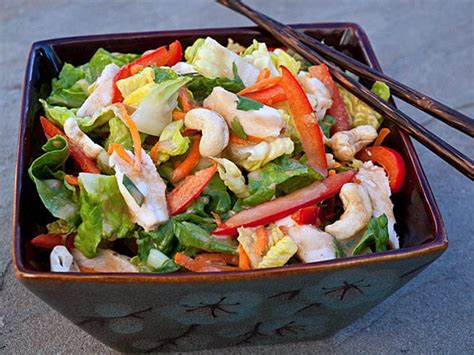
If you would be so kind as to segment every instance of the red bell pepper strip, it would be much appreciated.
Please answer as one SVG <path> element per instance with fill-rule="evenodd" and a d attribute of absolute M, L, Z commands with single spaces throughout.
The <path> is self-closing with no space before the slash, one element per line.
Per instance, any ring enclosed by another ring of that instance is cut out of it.
<path fill-rule="evenodd" d="M 59 135 L 63 137 L 67 140 L 71 157 L 78 165 L 83 172 L 91 173 L 100 174 L 101 172 L 94 161 L 87 156 L 81 146 L 73 142 L 66 136 L 64 132 L 57 127 L 46 118 L 41 115 L 40 120 L 43 130 L 45 134 L 48 139 L 53 137 Z"/>
<path fill-rule="evenodd" d="M 328 114 L 334 117 L 335 121 L 334 132 L 342 131 L 346 131 L 350 129 L 350 123 L 348 114 L 345 108 L 345 106 L 338 89 L 325 63 L 320 65 L 309 67 L 309 74 L 322 82 L 330 92 L 332 96 L 333 103 L 331 107 L 328 111 Z"/>
<path fill-rule="evenodd" d="M 239 227 L 255 227 L 261 225 L 267 224 L 292 214 L 302 208 L 310 206 L 327 199 L 337 194 L 343 185 L 351 181 L 355 175 L 355 171 L 346 171 L 321 181 L 317 181 L 306 187 L 289 194 L 261 204 L 249 209 L 239 212 L 217 227 L 212 233 L 218 235 L 232 235 L 236 234 Z"/>
<path fill-rule="evenodd" d="M 193 175 L 189 175 L 170 192 L 167 196 L 168 207 L 171 215 L 175 215 L 184 212 L 188 206 L 192 203 L 195 198 L 197 198 L 207 185 L 217 170 L 217 164 L 215 163 L 210 167 L 199 171 Z"/>
<path fill-rule="evenodd" d="M 381 146 L 372 146 L 364 149 L 356 155 L 357 159 L 364 161 L 371 161 L 382 166 L 388 175 L 391 192 L 396 193 L 400 191 L 404 182 L 406 174 L 406 168 L 405 163 L 401 155 L 396 151 L 390 148 Z"/>
<path fill-rule="evenodd" d="M 169 45 L 169 51 L 168 49 L 169 55 L 167 66 L 172 66 L 181 61 L 183 52 L 182 49 L 181 43 L 177 40 L 174 41 L 174 42 Z"/>
<path fill-rule="evenodd" d="M 297 224 L 302 225 L 309 224 L 316 225 L 316 226 L 321 224 L 320 215 L 320 207 L 318 206 L 313 205 L 313 206 L 306 207 L 299 210 L 291 215 L 291 217 Z"/>
<path fill-rule="evenodd" d="M 75 233 L 68 235 L 64 233 L 50 233 L 48 234 L 41 234 L 37 236 L 31 240 L 31 244 L 37 247 L 48 249 L 52 249 L 57 246 L 61 245 L 66 246 L 68 250 L 72 250 L 74 241 Z"/>
<path fill-rule="evenodd" d="M 157 48 L 157 49 L 145 52 L 141 57 L 130 63 L 121 67 L 119 71 L 114 78 L 113 93 L 113 97 L 112 102 L 114 103 L 122 101 L 122 96 L 116 84 L 117 81 L 124 79 L 132 75 L 132 67 L 139 65 L 144 67 L 147 66 L 172 66 L 181 60 L 182 54 L 182 48 L 180 42 L 177 40 L 169 45 L 169 50 L 164 46 Z"/>
<path fill-rule="evenodd" d="M 302 144 L 303 150 L 306 154 L 308 159 L 308 165 L 310 166 L 323 176 L 327 176 L 327 164 L 322 132 L 319 126 L 317 118 L 313 112 L 313 109 L 305 93 L 298 81 L 286 67 L 281 66 L 282 74 L 282 82 L 287 98 L 291 114 Z"/>
<path fill-rule="evenodd" d="M 286 95 L 284 89 L 281 85 L 275 85 L 258 91 L 252 92 L 242 95 L 248 98 L 252 99 L 261 103 L 269 106 L 273 106 L 281 102 L 286 101 Z"/>

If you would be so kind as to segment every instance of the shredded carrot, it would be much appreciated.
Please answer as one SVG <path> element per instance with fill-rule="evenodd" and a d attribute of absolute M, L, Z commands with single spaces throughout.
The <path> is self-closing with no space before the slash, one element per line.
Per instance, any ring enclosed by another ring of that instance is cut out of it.
<path fill-rule="evenodd" d="M 158 141 L 151 149 L 149 154 L 152 160 L 156 163 L 158 159 L 158 155 L 160 147 L 160 142 Z"/>
<path fill-rule="evenodd" d="M 337 168 L 337 167 L 341 167 L 342 166 L 339 162 L 335 162 L 334 161 L 333 166 Z"/>
<path fill-rule="evenodd" d="M 268 245 L 268 232 L 265 228 L 264 226 L 261 226 L 257 228 L 256 233 L 256 239 L 254 247 L 254 249 L 257 255 L 262 256 L 264 253 Z"/>
<path fill-rule="evenodd" d="M 279 228 L 282 233 L 286 235 L 288 235 L 288 227 L 283 225 L 281 226 L 279 226 Z"/>
<path fill-rule="evenodd" d="M 193 142 L 185 159 L 176 166 L 171 175 L 170 181 L 173 183 L 177 183 L 178 182 L 190 174 L 191 172 L 198 163 L 200 158 L 199 146 L 201 137 L 197 135 L 193 137 Z"/>
<path fill-rule="evenodd" d="M 386 137 L 390 134 L 390 129 L 386 128 L 382 128 L 379 132 L 377 137 L 373 145 L 376 146 L 380 146 L 383 142 Z"/>
<path fill-rule="evenodd" d="M 251 86 L 248 87 L 242 90 L 237 94 L 239 95 L 243 95 L 252 92 L 258 91 L 281 83 L 281 79 L 282 80 L 280 76 L 274 76 L 276 77 L 267 78 L 257 82 Z"/>
<path fill-rule="evenodd" d="M 267 68 L 263 68 L 260 72 L 257 78 L 256 82 L 258 82 L 265 79 L 269 78 L 271 74 L 269 69 Z"/>
<path fill-rule="evenodd" d="M 108 153 L 111 154 L 114 152 L 123 160 L 128 163 L 128 164 L 133 165 L 134 163 L 130 156 L 127 153 L 122 145 L 117 143 L 110 143 L 108 149 Z"/>
<path fill-rule="evenodd" d="M 64 178 L 65 181 L 70 185 L 74 186 L 78 186 L 78 178 L 72 175 L 65 175 Z"/>
<path fill-rule="evenodd" d="M 243 270 L 247 270 L 251 269 L 250 260 L 247 254 L 244 249 L 240 244 L 238 248 L 239 260 L 239 265 L 238 263 L 239 268 Z"/>
<path fill-rule="evenodd" d="M 362 183 L 361 180 L 357 179 L 359 178 L 354 177 L 353 182 L 357 184 L 361 184 Z"/>
<path fill-rule="evenodd" d="M 129 129 L 131 134 L 134 148 L 135 159 L 133 171 L 137 174 L 140 170 L 141 166 L 142 154 L 141 139 L 136 125 L 134 121 L 130 116 L 127 111 L 124 105 L 120 103 L 115 104 L 120 110 L 122 117 Z"/>
<path fill-rule="evenodd" d="M 265 140 L 262 138 L 250 136 L 247 136 L 247 139 L 244 139 L 240 138 L 234 134 L 231 133 L 230 136 L 230 143 L 240 145 L 257 144 L 263 141 Z"/>
<path fill-rule="evenodd" d="M 141 71 L 144 67 L 144 66 L 139 64 L 135 64 L 133 65 L 132 65 L 130 69 L 130 73 L 133 75 Z"/>
<path fill-rule="evenodd" d="M 184 112 L 187 112 L 194 108 L 192 107 L 194 106 L 192 102 L 186 87 L 181 87 L 178 92 L 178 98 L 181 104 L 181 106 Z"/>
<path fill-rule="evenodd" d="M 333 169 L 332 169 L 328 171 L 328 176 L 332 176 L 336 175 L 336 171 Z"/>
<path fill-rule="evenodd" d="M 175 120 L 179 120 L 184 119 L 184 118 L 186 114 L 186 112 L 179 111 L 177 110 L 173 110 L 172 113 L 172 118 Z"/>

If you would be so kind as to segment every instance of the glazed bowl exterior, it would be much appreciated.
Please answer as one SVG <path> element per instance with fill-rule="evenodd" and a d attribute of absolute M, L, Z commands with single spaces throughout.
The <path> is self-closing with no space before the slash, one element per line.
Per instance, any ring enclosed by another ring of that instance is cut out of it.
<path fill-rule="evenodd" d="M 47 271 L 46 259 L 33 256 L 30 241 L 52 219 L 43 207 L 27 172 L 29 164 L 38 155 L 45 140 L 41 132 L 38 117 L 42 110 L 37 100 L 49 94 L 51 79 L 57 76 L 62 65 L 66 62 L 76 65 L 86 62 L 98 48 L 102 47 L 110 51 L 139 53 L 179 39 L 184 46 L 191 45 L 196 38 L 210 36 L 225 44 L 229 37 L 244 45 L 250 44 L 253 38 L 278 46 L 272 38 L 253 27 L 103 35 L 49 40 L 34 43 L 31 49 L 25 77 L 20 125 L 14 211 L 13 240 L 14 263 L 17 276 L 28 289 L 74 323 L 110 347 L 124 352 L 183 351 L 249 344 L 257 345 L 322 338 L 333 334 L 363 315 L 406 283 L 442 254 L 447 247 L 447 237 L 439 211 L 410 140 L 386 122 L 393 132 L 386 143 L 401 152 L 407 164 L 407 178 L 402 191 L 395 196 L 396 229 L 401 238 L 402 249 L 369 255 L 262 270 L 217 273 L 143 274 L 104 274 L 52 273 Z M 365 33 L 358 25 L 349 23 L 295 25 L 301 30 L 377 69 L 381 69 Z"/>

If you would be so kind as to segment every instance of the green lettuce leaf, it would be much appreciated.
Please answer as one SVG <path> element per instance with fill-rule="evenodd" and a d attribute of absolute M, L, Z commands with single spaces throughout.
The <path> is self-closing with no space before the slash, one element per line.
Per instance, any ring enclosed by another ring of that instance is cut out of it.
<path fill-rule="evenodd" d="M 171 112 L 177 105 L 178 90 L 192 79 L 188 77 L 179 77 L 179 78 L 165 81 L 153 88 L 140 104 L 132 116 L 136 124 L 139 131 L 145 133 L 156 136 L 160 136 L 163 130 L 167 124 L 171 123 L 172 119 Z"/>
<path fill-rule="evenodd" d="M 73 225 L 77 225 L 80 220 L 79 215 L 79 200 L 76 190 L 72 187 L 64 183 L 64 165 L 69 156 L 68 142 L 60 135 L 50 138 L 42 148 L 45 153 L 33 161 L 28 171 L 30 177 L 35 184 L 40 198 L 44 205 L 53 216 L 64 220 Z"/>
<path fill-rule="evenodd" d="M 113 143 L 117 143 L 122 145 L 126 149 L 133 151 L 133 141 L 131 136 L 130 131 L 126 125 L 117 117 L 113 117 L 109 122 L 109 127 L 110 133 L 105 142 L 105 149 L 107 150 L 109 145 Z"/>
<path fill-rule="evenodd" d="M 190 138 L 182 136 L 181 129 L 183 126 L 183 120 L 178 120 L 170 123 L 164 128 L 160 136 L 159 141 L 160 142 L 159 149 L 158 159 L 160 162 L 164 162 L 168 160 L 171 156 L 175 156 L 183 154 L 188 150 L 190 142 Z"/>
<path fill-rule="evenodd" d="M 335 119 L 331 116 L 330 115 L 326 115 L 323 119 L 319 121 L 319 125 L 324 135 L 328 138 L 332 137 L 331 136 L 331 130 L 335 123 Z"/>
<path fill-rule="evenodd" d="M 78 232 L 75 238 L 74 244 L 86 257 L 91 258 L 97 256 L 97 248 L 101 240 L 106 240 L 112 238 L 120 238 L 129 237 L 135 226 L 135 224 L 129 218 L 127 206 L 120 193 L 115 176 L 108 176 L 96 174 L 80 173 L 78 178 L 80 189 L 80 214 L 82 221 L 78 228 Z"/>
<path fill-rule="evenodd" d="M 238 99 L 236 108 L 243 111 L 258 110 L 264 107 L 264 105 L 257 101 L 241 96 L 237 95 Z"/>
<path fill-rule="evenodd" d="M 123 97 L 126 98 L 139 88 L 147 84 L 154 82 L 155 74 L 154 70 L 148 67 L 135 74 L 123 79 L 117 81 L 116 85 Z"/>
<path fill-rule="evenodd" d="M 234 78 L 232 79 L 222 77 L 212 78 L 208 78 L 198 74 L 193 74 L 189 75 L 192 79 L 187 87 L 192 93 L 194 97 L 197 101 L 203 101 L 206 97 L 210 95 L 214 87 L 221 87 L 230 92 L 236 93 L 244 89 L 245 87 L 242 81 L 237 72 L 237 67 L 234 62 L 233 69 Z"/>
<path fill-rule="evenodd" d="M 169 80 L 177 79 L 178 78 L 178 74 L 173 70 L 169 68 L 157 67 L 153 67 L 153 68 L 155 75 L 155 81 L 156 83 L 160 83 Z"/>
<path fill-rule="evenodd" d="M 87 89 L 90 84 L 85 80 L 86 75 L 83 69 L 75 67 L 69 63 L 65 63 L 59 75 L 59 79 L 52 79 L 52 90 L 50 95 L 47 99 L 48 104 L 65 106 L 71 108 L 79 108 L 86 99 L 88 95 Z"/>
<path fill-rule="evenodd" d="M 74 227 L 71 225 L 66 221 L 62 219 L 59 219 L 55 221 L 46 225 L 48 232 L 49 233 L 67 233 Z"/>
<path fill-rule="evenodd" d="M 85 77 L 87 81 L 91 84 L 99 77 L 105 67 L 109 64 L 113 63 L 121 67 L 131 62 L 141 56 L 136 54 L 120 53 L 111 53 L 106 50 L 102 48 L 99 48 L 92 57 L 89 62 L 85 64 L 80 67 L 85 73 Z"/>
<path fill-rule="evenodd" d="M 150 232 L 140 231 L 137 234 L 138 256 L 141 262 L 146 262 L 148 256 L 151 249 L 156 249 L 160 251 L 170 257 L 177 245 L 177 239 L 175 238 L 173 226 L 173 220 L 171 219 L 165 223 L 160 226 L 155 230 Z"/>
<path fill-rule="evenodd" d="M 320 175 L 307 165 L 286 156 L 283 156 L 254 171 L 248 175 L 248 180 L 249 196 L 243 200 L 244 205 L 254 206 L 270 199 L 278 193 L 289 193 L 310 184 L 316 180 L 321 179 Z"/>
<path fill-rule="evenodd" d="M 232 254 L 236 254 L 236 246 L 228 242 L 219 240 L 204 229 L 197 225 L 187 222 L 178 222 L 174 221 L 174 232 L 179 242 L 182 246 L 195 248 L 211 252 L 220 252 Z"/>
<path fill-rule="evenodd" d="M 369 221 L 367 229 L 364 233 L 362 237 L 354 249 L 352 255 L 358 255 L 362 252 L 369 247 L 373 248 L 377 252 L 386 251 L 389 239 L 388 228 L 388 220 L 386 215 L 382 213 L 382 215 L 376 218 L 374 217 Z"/>
<path fill-rule="evenodd" d="M 80 129 L 84 132 L 89 132 L 107 123 L 110 119 L 114 117 L 114 113 L 111 109 L 105 108 L 96 112 L 93 116 L 87 117 L 76 117 L 77 109 L 69 109 L 63 106 L 55 106 L 49 105 L 47 101 L 40 99 L 40 101 L 43 106 L 44 111 L 47 118 L 58 127 L 62 128 L 65 122 L 68 118 L 73 117 L 76 121 Z"/>
<path fill-rule="evenodd" d="M 201 195 L 209 197 L 210 201 L 208 207 L 208 211 L 211 212 L 212 211 L 223 217 L 223 214 L 227 213 L 232 207 L 232 200 L 227 188 L 224 183 L 216 173 L 206 186 Z"/>

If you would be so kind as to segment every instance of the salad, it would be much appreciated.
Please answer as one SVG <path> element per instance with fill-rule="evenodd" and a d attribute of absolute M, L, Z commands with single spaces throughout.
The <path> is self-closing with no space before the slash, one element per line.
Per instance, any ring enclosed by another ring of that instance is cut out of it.
<path fill-rule="evenodd" d="M 198 39 L 183 51 L 180 41 L 138 54 L 111 53 L 100 48 L 86 64 L 75 66 L 65 63 L 58 77 L 52 80 L 50 96 L 40 101 L 45 114 L 39 118 L 46 140 L 41 154 L 31 164 L 28 171 L 44 206 L 54 218 L 30 243 L 37 253 L 49 253 L 50 269 L 54 272 L 135 272 L 166 273 L 182 271 L 207 272 L 247 270 L 314 262 L 400 248 L 390 195 L 402 189 L 406 167 L 399 152 L 382 145 L 390 130 L 380 127 L 383 117 L 353 95 L 336 84 L 325 65 L 312 65 L 290 50 L 269 47 L 255 40 L 248 48 L 229 40 L 227 47 L 210 37 Z M 390 98 L 390 90 L 384 83 L 375 82 L 371 90 L 385 100 Z"/>

